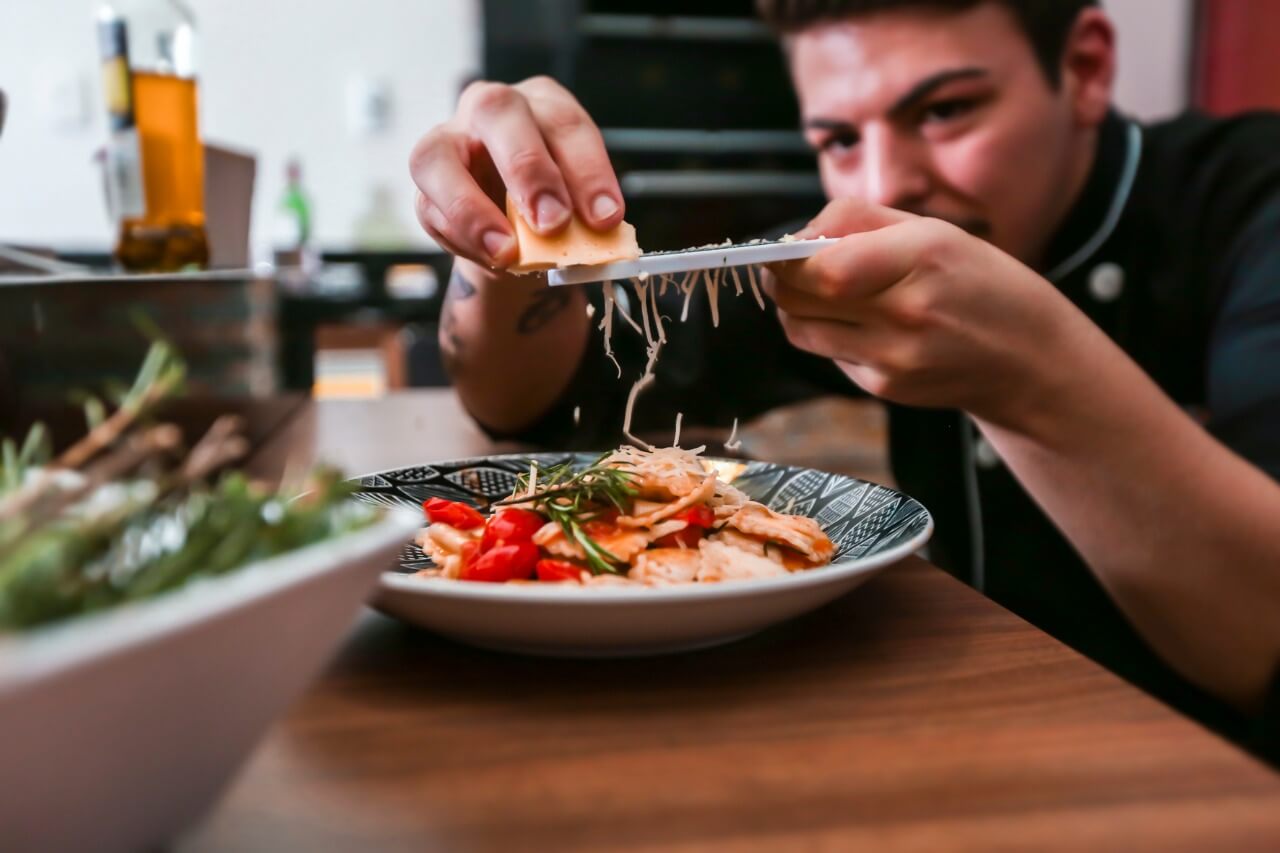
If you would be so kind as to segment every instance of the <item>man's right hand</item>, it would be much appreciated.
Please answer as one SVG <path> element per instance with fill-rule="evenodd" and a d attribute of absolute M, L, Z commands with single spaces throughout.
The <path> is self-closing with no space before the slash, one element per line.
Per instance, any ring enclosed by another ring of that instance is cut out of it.
<path fill-rule="evenodd" d="M 414 148 L 409 165 L 418 191 L 415 210 L 423 227 L 447 252 L 485 267 L 502 269 L 516 262 L 517 253 L 514 233 L 503 211 L 504 195 L 510 195 L 524 219 L 539 233 L 550 236 L 568 224 L 572 208 L 588 226 L 604 231 L 623 221 L 623 199 L 600 132 L 585 110 L 564 87 L 548 77 L 534 77 L 514 85 L 478 81 L 465 88 L 453 118 L 429 131 Z"/>
<path fill-rule="evenodd" d="M 571 207 L 587 226 L 603 231 L 619 224 L 624 214 L 621 193 L 598 128 L 569 92 L 550 79 L 537 77 L 512 86 L 487 82 L 473 83 L 463 92 L 455 117 L 429 131 L 414 148 L 409 167 L 418 188 L 417 213 L 424 228 L 442 247 L 457 258 L 440 319 L 440 347 L 455 389 L 468 410 L 486 426 L 504 432 L 517 432 L 535 422 L 562 395 L 584 355 L 589 335 L 585 293 L 578 287 L 548 288 L 545 275 L 512 275 L 504 270 L 517 261 L 516 237 L 504 211 L 504 196 L 510 195 L 525 220 L 541 234 L 554 234 L 569 224 Z"/>

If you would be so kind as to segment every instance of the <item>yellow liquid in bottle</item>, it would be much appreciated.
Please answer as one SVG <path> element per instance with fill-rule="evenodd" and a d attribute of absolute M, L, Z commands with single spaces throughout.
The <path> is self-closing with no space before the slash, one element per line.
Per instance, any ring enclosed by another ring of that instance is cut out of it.
<path fill-rule="evenodd" d="M 135 70 L 132 77 L 134 105 L 142 164 L 146 215 L 124 219 L 115 256 L 130 271 L 174 271 L 190 265 L 208 266 L 208 250 L 204 210 L 204 156 L 197 130 L 197 85 L 194 79 Z"/>

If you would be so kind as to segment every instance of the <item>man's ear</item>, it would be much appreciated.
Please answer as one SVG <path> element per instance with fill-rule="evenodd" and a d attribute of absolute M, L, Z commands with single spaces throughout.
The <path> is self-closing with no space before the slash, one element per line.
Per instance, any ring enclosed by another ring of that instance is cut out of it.
<path fill-rule="evenodd" d="M 1102 123 L 1110 107 L 1116 71 L 1115 28 L 1108 16 L 1099 8 L 1087 8 L 1079 14 L 1065 42 L 1061 60 L 1060 77 L 1062 89 L 1070 103 L 1076 123 L 1084 127 L 1094 127 Z"/>

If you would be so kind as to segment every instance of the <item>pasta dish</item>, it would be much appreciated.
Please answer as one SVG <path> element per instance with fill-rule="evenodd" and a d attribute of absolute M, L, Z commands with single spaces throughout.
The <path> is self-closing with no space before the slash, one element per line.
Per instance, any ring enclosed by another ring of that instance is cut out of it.
<path fill-rule="evenodd" d="M 813 518 L 777 512 L 749 498 L 726 479 L 714 463 L 701 458 L 695 449 L 623 447 L 576 471 L 569 464 L 543 469 L 532 463 L 511 496 L 494 504 L 487 516 L 465 503 L 432 497 L 423 504 L 429 524 L 415 540 L 436 565 L 418 574 L 468 581 L 663 586 L 771 577 L 820 567 L 831 562 L 836 547 Z"/>

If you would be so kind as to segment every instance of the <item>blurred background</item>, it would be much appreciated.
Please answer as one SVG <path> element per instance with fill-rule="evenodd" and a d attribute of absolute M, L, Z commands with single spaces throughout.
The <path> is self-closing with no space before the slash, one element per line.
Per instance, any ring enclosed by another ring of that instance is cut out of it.
<path fill-rule="evenodd" d="M 104 152 L 115 128 L 105 108 L 99 1 L 89 0 L 4 0 L 0 16 L 0 86 L 8 95 L 8 113 L 0 143 L 0 244 L 7 246 L 8 287 L 0 288 L 0 352 L 31 395 L 93 380 L 116 360 L 132 365 L 139 350 L 126 308 L 140 306 L 206 366 L 197 377 L 219 393 L 268 393 L 290 389 L 326 396 L 369 396 L 399 387 L 443 385 L 434 329 L 447 262 L 414 223 L 407 156 L 418 135 L 449 116 L 460 89 L 477 76 L 511 82 L 536 73 L 552 74 L 573 89 L 602 126 L 643 246 L 654 250 L 741 237 L 817 210 L 821 200 L 811 158 L 796 131 L 796 109 L 776 46 L 751 15 L 751 0 L 362 0 L 185 0 L 196 27 L 199 134 L 205 145 L 205 198 L 210 256 L 203 272 L 170 273 L 170 278 L 122 276 L 112 257 L 119 236 L 104 193 Z M 1280 33 L 1280 2 L 1271 0 L 1106 0 L 1120 33 L 1118 106 L 1143 119 L 1158 119 L 1193 105 L 1219 112 L 1280 104 L 1280 61 L 1266 34 Z"/>

